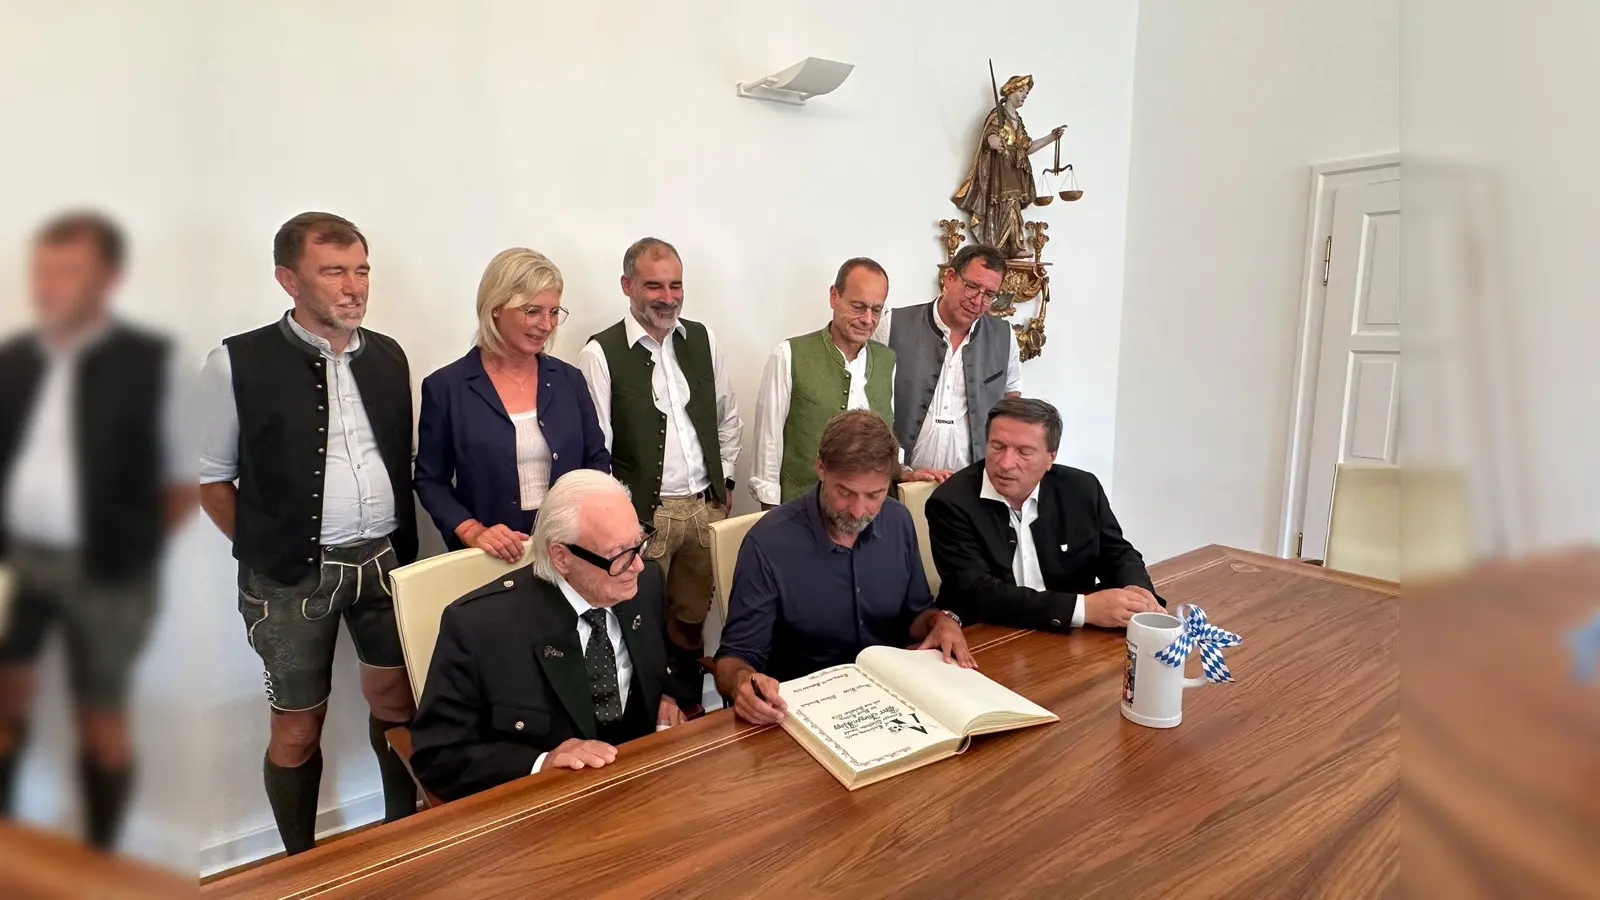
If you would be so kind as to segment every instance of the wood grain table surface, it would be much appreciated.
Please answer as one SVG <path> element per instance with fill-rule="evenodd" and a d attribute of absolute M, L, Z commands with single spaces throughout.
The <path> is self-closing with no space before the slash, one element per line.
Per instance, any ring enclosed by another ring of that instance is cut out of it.
<path fill-rule="evenodd" d="M 963 755 L 848 793 L 781 728 L 744 725 L 727 710 L 623 746 L 617 763 L 600 770 L 542 773 L 202 887 L 207 897 L 459 898 L 707 896 L 994 897 L 1368 897 L 1396 892 L 1399 872 L 1399 606 L 1396 585 L 1212 545 L 1151 567 L 1168 603 L 1197 602 L 1216 623 L 1245 637 L 1226 657 L 1236 680 L 1186 692 L 1183 724 L 1165 731 L 1137 726 L 1118 715 L 1124 644 L 1122 633 L 1089 628 L 1062 636 L 975 624 L 966 630 L 983 673 L 1060 715 L 1059 723 L 978 738 Z"/>
<path fill-rule="evenodd" d="M 196 895 L 195 883 L 181 872 L 159 869 L 134 861 L 98 853 L 69 838 L 12 824 L 0 823 L 0 898 L 45 898 L 109 900 L 165 900 Z"/>
<path fill-rule="evenodd" d="M 1468 900 L 1481 897 L 1600 898 L 1600 683 L 1579 679 L 1568 635 L 1600 611 L 1600 550 L 1582 550 L 1553 556 L 1484 565 L 1464 577 L 1406 588 L 1403 647 L 1405 722 L 1405 882 L 1410 895 Z"/>

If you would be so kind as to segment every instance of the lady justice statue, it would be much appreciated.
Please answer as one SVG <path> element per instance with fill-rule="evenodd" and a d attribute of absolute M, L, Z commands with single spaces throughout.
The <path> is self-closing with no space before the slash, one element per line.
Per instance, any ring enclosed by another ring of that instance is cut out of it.
<path fill-rule="evenodd" d="M 1019 113 L 1035 81 L 1030 74 L 1010 77 L 998 90 L 995 107 L 985 119 L 982 134 L 966 177 L 952 197 L 952 202 L 970 215 L 970 229 L 976 240 L 996 247 L 1010 259 L 1033 257 L 1036 251 L 1028 242 L 1021 213 L 1037 196 L 1030 155 L 1060 139 L 1066 129 L 1065 125 L 1055 128 L 1045 138 L 1030 139 Z"/>

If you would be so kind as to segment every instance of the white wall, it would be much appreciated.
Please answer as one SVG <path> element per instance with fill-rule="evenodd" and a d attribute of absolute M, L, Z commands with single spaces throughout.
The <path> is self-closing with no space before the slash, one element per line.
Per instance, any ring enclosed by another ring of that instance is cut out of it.
<path fill-rule="evenodd" d="M 467 349 L 477 277 L 495 251 L 522 243 L 548 252 L 563 268 L 574 313 L 555 346 L 570 361 L 586 335 L 617 319 L 626 307 L 616 285 L 622 249 L 646 233 L 676 242 L 685 257 L 688 316 L 710 322 L 722 337 L 747 422 L 761 365 L 776 341 L 820 325 L 834 268 L 848 255 L 873 255 L 891 272 L 891 306 L 928 300 L 941 251 L 934 222 L 956 212 L 947 199 L 964 172 L 990 92 L 982 57 L 992 52 L 1000 77 L 1031 71 L 1038 83 L 1023 114 L 1037 134 L 1064 120 L 1086 198 L 1046 209 L 1056 276 L 1046 355 L 1024 367 L 1025 390 L 1057 402 L 1069 423 L 1063 461 L 1111 473 L 1136 8 L 1078 0 L 1040 5 L 1023 24 L 985 34 L 972 4 L 950 0 L 864 4 L 833 0 L 795 6 L 632 0 L 579 4 L 383 2 L 170 3 L 165 8 L 109 2 L 91 5 L 93 25 L 77 32 L 72 4 L 20 7 L 0 33 L 0 90 L 6 90 L 6 171 L 28 173 L 10 184 L 0 236 L 0 283 L 22 295 L 27 229 L 63 201 L 97 201 L 128 220 L 138 243 L 124 307 L 175 328 L 197 360 L 220 337 L 270 321 L 287 303 L 271 278 L 268 246 L 278 223 L 305 208 L 329 209 L 354 219 L 373 242 L 370 325 L 402 341 L 418 379 Z M 194 788 L 203 866 L 271 849 L 274 833 L 259 777 L 267 725 L 258 666 L 242 638 L 226 542 L 198 521 L 177 543 L 164 620 L 139 698 L 145 708 L 182 696 L 200 715 L 201 751 L 180 782 Z M 348 643 L 342 644 L 329 723 L 323 807 L 349 804 L 347 821 L 371 815 L 377 781 Z M 803 110 L 735 98 L 733 84 L 775 71 L 809 54 L 857 63 L 844 87 Z M 56 808 L 37 802 L 35 816 L 49 820 Z"/>
<path fill-rule="evenodd" d="M 1129 536 L 1149 559 L 1160 559 L 1212 542 L 1269 552 L 1281 500 L 1310 167 L 1318 162 L 1398 149 L 1398 0 L 1349 0 L 1335 4 L 1298 0 L 1143 0 L 1139 9 L 1120 373 L 1117 387 L 1114 507 Z"/>
<path fill-rule="evenodd" d="M 1501 5 L 1479 0 L 1407 0 L 1404 23 L 1404 124 L 1408 167 L 1427 176 L 1430 190 L 1421 194 L 1429 223 L 1467 245 L 1454 273 L 1411 264 L 1420 251 L 1407 250 L 1407 266 L 1425 271 L 1426 278 L 1408 281 L 1408 307 L 1423 300 L 1442 317 L 1480 319 L 1484 333 L 1479 344 L 1461 341 L 1448 349 L 1466 356 L 1493 402 L 1485 403 L 1483 442 L 1499 447 L 1497 476 L 1508 496 L 1503 513 L 1511 540 L 1502 549 L 1517 553 L 1600 541 L 1600 416 L 1595 415 L 1594 387 L 1600 383 L 1600 355 L 1593 344 L 1600 329 L 1600 303 L 1595 302 L 1593 267 L 1600 240 L 1600 180 L 1595 179 L 1600 133 L 1591 112 L 1600 98 L 1595 38 L 1600 32 L 1600 5 L 1586 0 L 1555 0 L 1509 14 Z"/>

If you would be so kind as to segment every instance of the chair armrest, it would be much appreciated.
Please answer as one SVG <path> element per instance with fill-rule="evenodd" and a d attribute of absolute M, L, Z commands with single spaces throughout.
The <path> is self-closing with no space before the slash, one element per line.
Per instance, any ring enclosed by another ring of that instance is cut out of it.
<path fill-rule="evenodd" d="M 422 793 L 427 808 L 435 808 L 442 805 L 444 801 L 427 791 L 417 778 L 411 764 L 412 746 L 411 734 L 406 726 L 398 726 L 384 731 L 386 742 L 403 763 L 415 784 Z"/>

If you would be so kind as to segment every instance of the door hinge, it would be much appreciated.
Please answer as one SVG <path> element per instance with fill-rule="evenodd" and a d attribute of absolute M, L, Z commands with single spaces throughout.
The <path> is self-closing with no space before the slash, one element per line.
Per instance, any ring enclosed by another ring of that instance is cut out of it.
<path fill-rule="evenodd" d="M 1329 279 L 1329 274 L 1331 263 L 1331 255 L 1332 237 L 1330 233 L 1325 240 L 1324 263 L 1324 269 L 1322 275 L 1322 285 L 1327 286 Z"/>
<path fill-rule="evenodd" d="M 1303 557 L 1303 552 L 1304 536 L 1303 532 L 1297 533 L 1294 552 L 1294 558 L 1297 559 Z"/>

